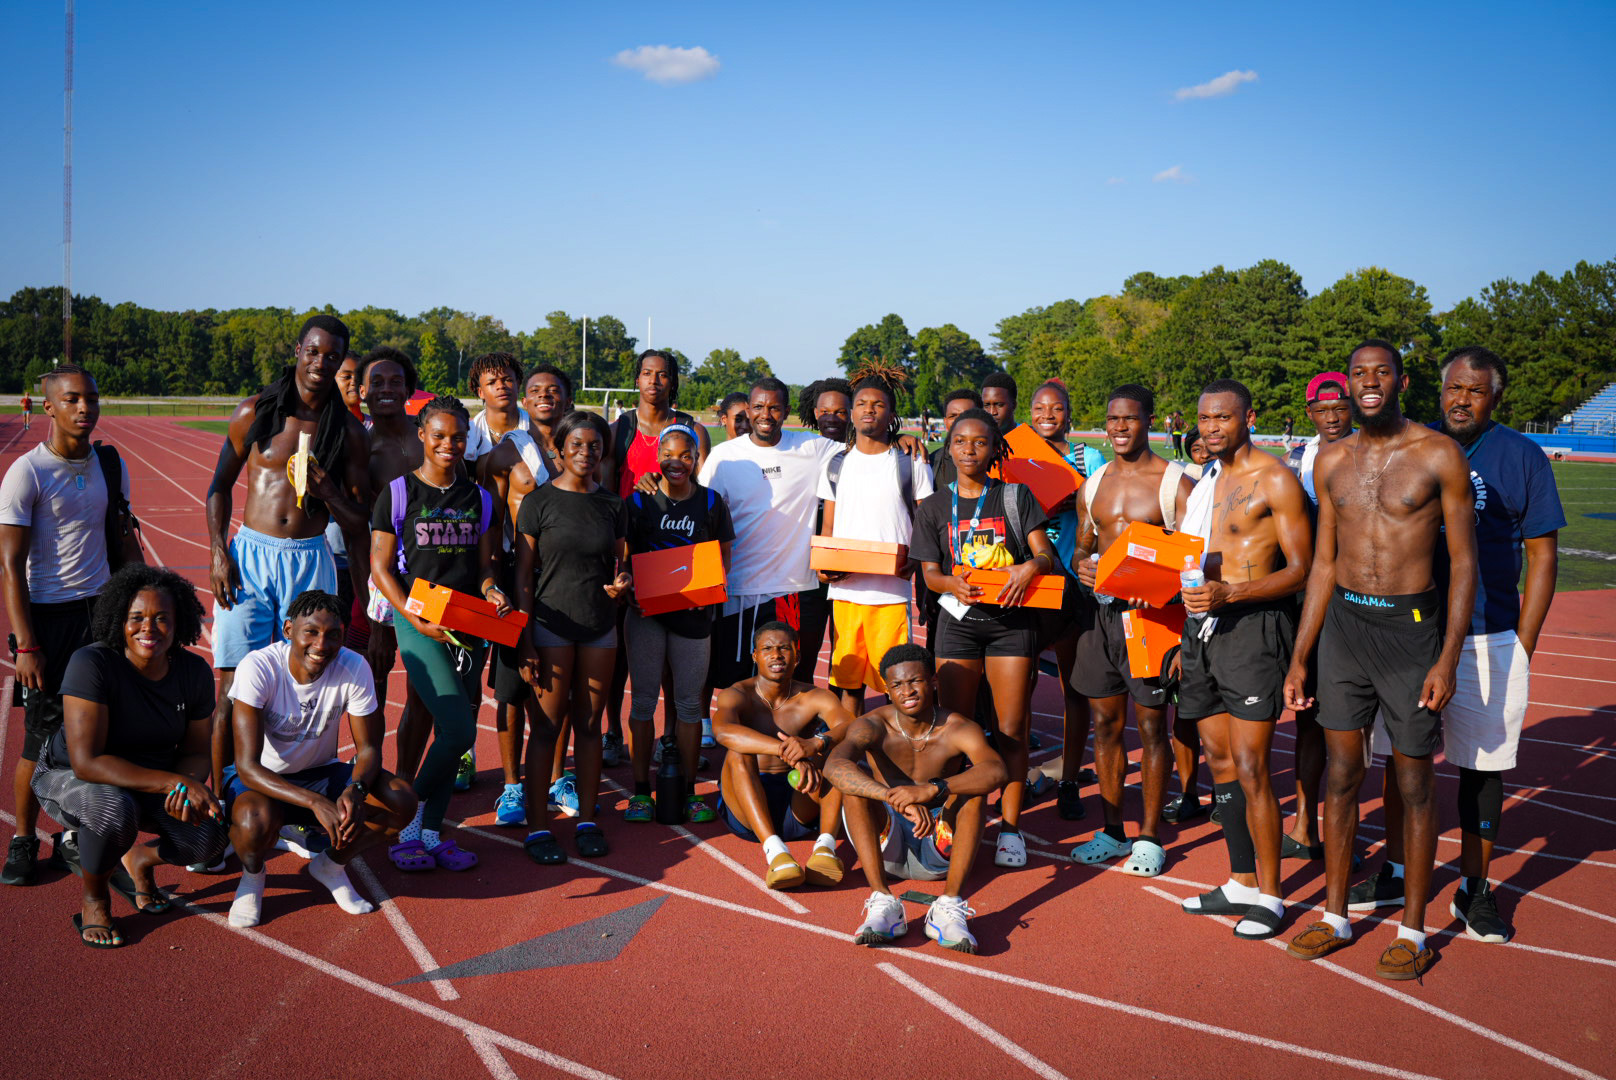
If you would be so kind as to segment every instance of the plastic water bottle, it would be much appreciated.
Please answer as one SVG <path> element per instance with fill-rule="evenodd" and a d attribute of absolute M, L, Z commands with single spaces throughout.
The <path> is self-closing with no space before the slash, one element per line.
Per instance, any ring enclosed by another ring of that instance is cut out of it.
<path fill-rule="evenodd" d="M 1097 602 L 1102 605 L 1108 605 L 1112 603 L 1115 598 L 1108 594 L 1101 593 L 1096 586 L 1094 591 L 1094 595 Z M 1098 564 L 1101 558 L 1099 552 L 1091 553 L 1090 562 L 1095 565 L 1096 576 L 1098 572 Z"/>
<path fill-rule="evenodd" d="M 1197 588 L 1206 585 L 1206 577 L 1197 560 L 1194 556 L 1184 556 L 1184 567 L 1180 575 L 1182 589 Z"/>
<path fill-rule="evenodd" d="M 664 824 L 681 824 L 685 819 L 685 784 L 681 766 L 681 757 L 675 736 L 665 736 L 661 741 L 663 754 L 655 782 L 655 820 Z"/>

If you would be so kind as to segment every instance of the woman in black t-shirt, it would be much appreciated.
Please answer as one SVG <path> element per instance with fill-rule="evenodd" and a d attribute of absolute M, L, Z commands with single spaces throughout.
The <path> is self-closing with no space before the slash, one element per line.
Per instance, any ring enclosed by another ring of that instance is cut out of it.
<path fill-rule="evenodd" d="M 665 734 L 675 735 L 686 785 L 685 816 L 694 823 L 712 822 L 715 813 L 694 794 L 694 781 L 708 699 L 704 693 L 714 609 L 708 606 L 647 616 L 636 607 L 629 611 L 624 628 L 632 684 L 630 718 L 634 790 L 625 813 L 625 822 L 643 822 L 652 820 L 650 777 L 655 710 L 665 667 L 672 675 L 671 691 L 664 699 Z M 659 434 L 658 467 L 661 479 L 654 492 L 634 491 L 627 500 L 629 552 L 636 554 L 718 540 L 727 574 L 734 529 L 724 498 L 693 481 L 699 456 L 695 432 L 685 425 L 671 425 Z"/>
<path fill-rule="evenodd" d="M 567 857 L 549 829 L 548 780 L 554 748 L 564 720 L 571 723 L 576 771 L 575 792 L 558 791 L 557 801 L 577 799 L 578 815 L 575 838 L 580 856 L 600 857 L 609 851 L 605 837 L 594 819 L 601 773 L 601 720 L 616 658 L 616 606 L 632 584 L 627 569 L 625 502 L 593 479 L 611 432 L 595 413 L 574 410 L 557 423 L 552 439 L 560 451 L 562 468 L 555 478 L 527 495 L 518 511 L 515 534 L 518 605 L 531 616 L 531 634 L 523 638 L 521 660 L 524 678 L 538 690 L 540 714 L 527 747 L 525 784 L 530 832 L 523 847 L 540 864 L 564 863 Z M 557 783 L 569 787 L 569 776 Z"/>
<path fill-rule="evenodd" d="M 182 865 L 216 862 L 229 840 L 221 804 L 209 789 L 211 720 L 215 702 L 213 675 L 206 661 L 186 648 L 200 638 L 203 612 L 193 584 L 171 571 L 132 563 L 113 576 L 100 595 L 91 628 L 97 641 L 74 652 L 63 679 L 64 724 L 42 751 L 30 785 L 48 814 L 77 832 L 77 855 L 83 879 L 82 909 L 72 918 L 83 942 L 92 948 L 114 948 L 124 943 L 110 917 L 109 883 L 130 897 L 139 911 L 154 914 L 167 910 L 170 902 L 156 887 L 152 870 L 160 862 Z M 142 827 L 159 835 L 152 844 L 135 845 Z"/>
<path fill-rule="evenodd" d="M 413 781 L 420 802 L 414 820 L 399 833 L 399 842 L 389 849 L 389 858 L 401 870 L 466 870 L 478 864 L 476 855 L 439 836 L 460 758 L 475 744 L 477 712 L 481 703 L 480 670 L 484 641 L 426 620 L 409 609 L 408 596 L 417 578 L 486 599 L 502 616 L 510 611 L 509 601 L 497 587 L 495 557 L 498 550 L 500 503 L 461 470 L 470 429 L 470 415 L 457 398 L 439 395 L 424 406 L 416 419 L 424 451 L 421 467 L 398 478 L 377 495 L 372 521 L 371 574 L 376 586 L 394 608 L 394 631 L 410 684 L 433 719 L 434 739 Z"/>
<path fill-rule="evenodd" d="M 1030 697 L 1040 623 L 1033 610 L 1020 606 L 1026 589 L 1035 575 L 1055 573 L 1058 561 L 1045 531 L 1046 515 L 1029 489 L 990 478 L 989 472 L 1009 450 L 991 415 L 975 408 L 960 414 L 950 426 L 946 444 L 958 474 L 955 481 L 925 500 L 917 511 L 909 557 L 921 563 L 927 587 L 939 594 L 941 609 L 935 641 L 929 643 L 938 661 L 939 702 L 944 707 L 973 716 L 979 682 L 986 674 L 999 724 L 997 743 L 1010 777 L 1002 799 L 1002 824 L 994 863 L 1006 867 L 1025 866 L 1026 854 L 1018 826 L 1026 786 Z M 955 565 L 983 565 L 971 559 L 987 555 L 1000 544 L 1010 552 L 1009 582 L 996 598 L 952 571 Z"/>

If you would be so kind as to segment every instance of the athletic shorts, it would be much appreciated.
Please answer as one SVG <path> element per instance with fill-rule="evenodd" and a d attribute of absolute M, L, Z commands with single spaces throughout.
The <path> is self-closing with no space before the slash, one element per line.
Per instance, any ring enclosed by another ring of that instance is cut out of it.
<path fill-rule="evenodd" d="M 878 669 L 881 660 L 889 649 L 910 642 L 910 610 L 907 602 L 881 605 L 866 605 L 844 600 L 835 600 L 832 607 L 835 635 L 829 682 L 833 689 L 853 691 L 866 686 L 885 695 L 887 687 Z"/>
<path fill-rule="evenodd" d="M 281 780 L 315 793 L 335 802 L 351 782 L 353 763 L 337 760 L 327 764 L 280 775 Z M 233 764 L 226 767 L 222 775 L 225 803 L 228 810 L 238 796 L 249 790 L 237 773 Z M 318 819 L 312 811 L 302 806 L 282 802 L 283 823 L 296 825 L 319 826 Z"/>
<path fill-rule="evenodd" d="M 881 858 L 886 875 L 895 879 L 933 881 L 946 878 L 949 868 L 949 855 L 939 849 L 936 825 L 941 810 L 930 810 L 935 825 L 932 834 L 922 840 L 915 837 L 913 826 L 905 816 L 886 806 L 887 823 L 880 837 Z"/>
<path fill-rule="evenodd" d="M 1037 609 L 1015 608 L 1000 608 L 1001 614 L 996 618 L 959 620 L 946 610 L 940 613 L 937 629 L 937 639 L 932 649 L 937 660 L 979 660 L 991 657 L 1019 657 L 1035 659 L 1037 654 Z"/>
<path fill-rule="evenodd" d="M 785 772 L 760 772 L 759 776 L 774 831 L 785 841 L 794 841 L 817 836 L 817 831 L 814 827 L 799 821 L 791 810 L 793 791 Z M 760 843 L 761 839 L 728 807 L 720 792 L 716 808 L 717 814 L 734 835 L 753 843 Z"/>
<path fill-rule="evenodd" d="M 1072 688 L 1079 694 L 1090 699 L 1110 698 L 1126 693 L 1139 705 L 1160 709 L 1167 705 L 1167 693 L 1158 678 L 1140 678 L 1130 673 L 1122 613 L 1117 603 L 1096 606 L 1093 625 L 1079 637 L 1071 681 Z"/>
<path fill-rule="evenodd" d="M 711 658 L 709 666 L 709 681 L 714 688 L 725 689 L 754 674 L 752 639 L 757 626 L 780 619 L 800 631 L 800 606 L 797 593 L 786 597 L 773 597 L 726 615 L 721 614 L 713 623 Z"/>
<path fill-rule="evenodd" d="M 1294 604 L 1286 600 L 1216 613 L 1215 630 L 1206 641 L 1197 633 L 1203 622 L 1193 618 L 1187 622 L 1181 649 L 1182 672 L 1179 684 L 1179 715 L 1186 719 L 1197 720 L 1224 712 L 1245 721 L 1269 722 L 1277 720 L 1283 709 L 1283 683 L 1291 661 L 1295 635 Z"/>
<path fill-rule="evenodd" d="M 1319 724 L 1327 730 L 1360 731 L 1372 726 L 1378 712 L 1382 715 L 1391 746 L 1407 757 L 1423 757 L 1432 754 L 1442 742 L 1442 716 L 1418 705 L 1426 676 L 1440 655 L 1444 630 L 1440 601 L 1436 592 L 1395 596 L 1371 596 L 1338 588 L 1328 602 L 1315 660 L 1319 673 Z"/>
<path fill-rule="evenodd" d="M 62 725 L 64 713 L 60 690 L 62 680 L 73 653 L 91 642 L 91 625 L 96 598 L 90 597 L 55 603 L 30 603 L 30 619 L 36 644 L 43 652 L 42 687 L 37 690 L 16 686 L 14 691 L 15 703 L 25 709 L 25 737 L 21 753 L 23 760 L 37 761 L 44 745 Z M 8 709 L 14 703 L 4 703 Z"/>
<path fill-rule="evenodd" d="M 215 601 L 213 628 L 214 668 L 233 670 L 248 653 L 279 640 L 288 607 L 299 594 L 314 589 L 336 594 L 338 581 L 335 562 L 323 535 L 300 539 L 272 537 L 242 526 L 230 542 L 230 550 L 239 570 L 241 585 L 232 607 L 227 609 Z"/>
<path fill-rule="evenodd" d="M 1038 609 L 1038 647 L 1040 652 L 1071 636 L 1079 636 L 1092 626 L 1096 606 L 1091 593 L 1084 589 L 1075 577 L 1068 575 L 1063 592 L 1061 608 L 1057 610 Z"/>
<path fill-rule="evenodd" d="M 1442 714 L 1444 757 L 1455 766 L 1479 771 L 1500 772 L 1514 767 L 1529 695 L 1529 658 L 1513 630 L 1466 637 L 1456 666 L 1454 695 Z M 1392 748 L 1384 718 L 1375 728 L 1371 749 L 1373 754 L 1390 755 Z"/>
<path fill-rule="evenodd" d="M 616 649 L 618 642 L 617 629 L 614 624 L 597 637 L 579 640 L 565 637 L 557 634 L 540 624 L 534 623 L 533 635 L 538 648 L 559 648 L 566 647 L 589 648 L 605 648 Z"/>

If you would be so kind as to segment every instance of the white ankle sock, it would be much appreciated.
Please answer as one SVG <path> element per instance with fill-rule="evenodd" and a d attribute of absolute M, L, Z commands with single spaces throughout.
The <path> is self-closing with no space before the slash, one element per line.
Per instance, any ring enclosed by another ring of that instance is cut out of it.
<path fill-rule="evenodd" d="M 1338 938 L 1345 939 L 1351 939 L 1352 933 L 1349 920 L 1345 917 L 1331 914 L 1327 912 L 1321 916 L 1321 921 L 1330 927 Z"/>
<path fill-rule="evenodd" d="M 1264 908 L 1275 915 L 1282 916 L 1284 911 L 1284 904 L 1281 898 L 1259 893 L 1251 906 Z M 1268 928 L 1261 924 L 1248 919 L 1243 919 L 1236 927 L 1237 932 L 1252 934 L 1269 932 Z"/>
<path fill-rule="evenodd" d="M 424 806 L 418 805 L 415 815 L 411 821 L 399 833 L 399 843 L 418 841 L 421 836 L 421 824 L 424 812 Z"/>
<path fill-rule="evenodd" d="M 428 830 L 423 828 L 420 830 L 419 837 L 422 845 L 427 851 L 431 851 L 441 844 L 441 838 L 438 830 Z"/>
<path fill-rule="evenodd" d="M 374 912 L 374 905 L 354 890 L 343 866 L 330 859 L 327 853 L 321 852 L 308 865 L 309 873 L 330 891 L 338 906 L 347 913 L 357 915 Z"/>
<path fill-rule="evenodd" d="M 837 844 L 834 836 L 827 833 L 821 833 L 816 841 L 814 846 L 819 849 L 824 849 L 834 854 Z"/>
<path fill-rule="evenodd" d="M 261 919 L 262 903 L 266 879 L 266 872 L 262 870 L 255 875 L 244 870 L 241 874 L 234 900 L 229 910 L 228 921 L 232 926 L 249 927 L 258 925 Z"/>
<path fill-rule="evenodd" d="M 788 848 L 778 835 L 771 835 L 763 841 L 763 851 L 766 861 L 772 862 L 780 854 L 788 852 Z"/>
<path fill-rule="evenodd" d="M 1417 953 L 1424 949 L 1427 935 L 1423 930 L 1415 930 L 1405 926 L 1398 926 L 1397 938 L 1409 940 Z"/>

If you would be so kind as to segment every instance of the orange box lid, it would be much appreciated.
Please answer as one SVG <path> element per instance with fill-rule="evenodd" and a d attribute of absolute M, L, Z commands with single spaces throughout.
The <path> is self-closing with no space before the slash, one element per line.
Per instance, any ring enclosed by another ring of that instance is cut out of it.
<path fill-rule="evenodd" d="M 1020 483 L 1031 489 L 1043 508 L 1047 511 L 1080 488 L 1084 481 L 1082 474 L 1075 469 L 1028 424 L 1021 424 L 1005 436 L 1013 455 L 992 471 L 994 475 L 1009 482 Z"/>
<path fill-rule="evenodd" d="M 726 584 L 720 541 L 706 541 L 700 543 L 639 553 L 631 556 L 631 569 L 636 597 L 640 599 L 666 597 Z"/>
<path fill-rule="evenodd" d="M 1158 608 L 1166 605 L 1180 591 L 1180 577 L 1186 556 L 1199 559 L 1204 547 L 1204 540 L 1198 536 L 1142 522 L 1131 522 L 1102 555 L 1096 574 L 1096 590 L 1115 597 L 1141 599 Z"/>

